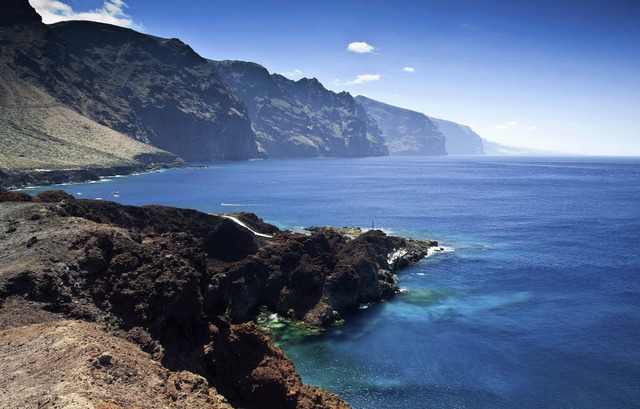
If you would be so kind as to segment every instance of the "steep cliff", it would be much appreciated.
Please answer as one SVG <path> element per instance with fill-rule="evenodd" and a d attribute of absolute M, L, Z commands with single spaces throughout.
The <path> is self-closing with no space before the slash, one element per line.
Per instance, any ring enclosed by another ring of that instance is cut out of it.
<path fill-rule="evenodd" d="M 3 3 L 3 11 L 0 22 L 0 185 L 9 186 L 31 183 L 64 182 L 74 173 L 82 179 L 95 179 L 101 174 L 111 174 L 115 172 L 138 171 L 160 167 L 180 165 L 181 161 L 173 154 L 134 140 L 95 121 L 82 115 L 53 95 L 52 88 L 62 81 L 67 70 L 64 64 L 67 54 L 66 48 L 41 21 L 40 17 L 26 1 L 13 0 Z"/>
<path fill-rule="evenodd" d="M 484 149 L 482 139 L 479 135 L 474 132 L 470 127 L 445 120 L 430 117 L 431 120 L 437 125 L 438 129 L 446 138 L 446 148 L 449 155 L 473 155 L 484 154 Z"/>
<path fill-rule="evenodd" d="M 79 167 L 121 164 L 130 165 L 140 158 L 148 162 L 153 154 L 164 161 L 177 159 L 166 150 L 188 160 L 248 159 L 257 156 L 256 142 L 243 104 L 221 81 L 209 64 L 189 47 L 176 39 L 162 39 L 123 28 L 91 22 L 67 22 L 49 26 L 42 24 L 40 17 L 25 0 L 11 0 L 3 4 L 0 68 L 2 73 L 0 104 L 2 111 L 3 152 L 6 156 L 7 168 L 64 167 L 67 149 L 72 157 L 67 162 L 77 163 Z M 38 155 L 33 155 L 30 149 L 20 149 L 31 141 Z"/>
<path fill-rule="evenodd" d="M 83 114 L 136 139 L 175 153 L 186 160 L 247 159 L 256 156 L 255 140 L 242 102 L 227 89 L 206 61 L 178 39 L 162 39 L 119 27 L 88 22 L 66 22 L 51 26 L 52 33 L 63 41 L 69 54 L 68 64 L 73 73 L 65 77 L 63 86 L 52 86 L 52 93 Z"/>
<path fill-rule="evenodd" d="M 345 92 L 337 93 L 327 90 L 318 80 L 304 78 L 298 81 L 293 81 L 277 74 L 271 74 L 263 67 L 254 63 L 239 61 L 211 61 L 210 63 L 217 69 L 225 83 L 244 101 L 261 148 L 265 155 L 272 157 L 359 156 L 380 156 L 389 154 L 384 144 L 381 133 L 374 120 L 357 104 L 352 96 Z"/>
<path fill-rule="evenodd" d="M 374 118 L 381 130 L 391 155 L 446 155 L 445 142 L 445 137 L 431 119 L 424 114 L 390 105 L 361 96 L 357 96 L 356 101 L 365 108 L 368 114 Z"/>

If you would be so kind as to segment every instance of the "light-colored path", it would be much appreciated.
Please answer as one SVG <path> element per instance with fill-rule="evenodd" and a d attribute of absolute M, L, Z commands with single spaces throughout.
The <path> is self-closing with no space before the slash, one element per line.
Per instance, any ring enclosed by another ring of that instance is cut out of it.
<path fill-rule="evenodd" d="M 254 230 L 247 226 L 247 225 L 237 218 L 229 215 L 218 215 L 222 217 L 229 219 L 233 221 L 239 225 L 247 229 L 257 236 L 267 238 L 271 238 L 274 236 L 268 234 L 260 233 Z"/>

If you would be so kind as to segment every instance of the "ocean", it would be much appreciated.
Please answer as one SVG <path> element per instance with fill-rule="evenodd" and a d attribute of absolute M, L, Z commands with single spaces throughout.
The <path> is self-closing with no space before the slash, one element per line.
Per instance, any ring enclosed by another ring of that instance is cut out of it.
<path fill-rule="evenodd" d="M 338 393 L 355 408 L 640 408 L 640 158 L 438 157 L 387 157 L 354 159 L 292 159 L 205 164 L 203 168 L 177 169 L 60 187 L 79 198 L 100 198 L 128 204 L 163 204 L 214 212 L 250 211 L 285 230 L 315 225 L 376 227 L 394 235 L 435 239 L 456 251 L 427 258 L 400 273 L 400 285 L 407 291 L 387 302 L 367 307 L 347 317 L 344 325 L 304 339 L 279 338 L 278 343 L 295 364 L 304 381 Z"/>

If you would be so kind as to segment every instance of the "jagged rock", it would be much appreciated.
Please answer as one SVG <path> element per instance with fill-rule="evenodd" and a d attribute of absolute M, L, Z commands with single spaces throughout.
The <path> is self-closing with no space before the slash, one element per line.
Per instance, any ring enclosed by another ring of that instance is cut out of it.
<path fill-rule="evenodd" d="M 0 202 L 30 202 L 33 200 L 32 196 L 22 192 L 16 192 L 5 190 L 7 189 L 0 188 Z"/>
<path fill-rule="evenodd" d="M 33 201 L 38 202 L 53 203 L 65 201 L 65 200 L 70 201 L 74 201 L 75 199 L 73 196 L 61 190 L 48 190 L 39 192 L 33 197 Z"/>
<path fill-rule="evenodd" d="M 292 364 L 251 321 L 261 307 L 315 326 L 330 325 L 363 303 L 378 301 L 392 296 L 398 290 L 394 280 L 397 265 L 388 256 L 401 248 L 418 257 L 436 242 L 411 242 L 373 229 L 352 239 L 331 228 L 318 229 L 311 235 L 282 232 L 270 228 L 254 215 L 241 215 L 256 228 L 276 231 L 272 238 L 257 237 L 246 228 L 226 218 L 190 210 L 158 206 L 133 207 L 105 201 L 70 199 L 60 192 L 39 193 L 39 202 L 0 202 L 0 232 L 18 223 L 21 227 L 0 242 L 0 317 L 7 299 L 18 297 L 69 318 L 98 322 L 109 331 L 121 334 L 158 359 L 172 372 L 187 371 L 202 377 L 230 401 L 248 408 L 305 408 L 348 407 L 335 395 L 303 385 Z M 95 357 L 101 367 L 119 365 L 120 361 L 114 351 L 109 366 L 101 355 L 103 348 Z M 42 238 L 28 250 L 23 246 L 34 234 Z"/>

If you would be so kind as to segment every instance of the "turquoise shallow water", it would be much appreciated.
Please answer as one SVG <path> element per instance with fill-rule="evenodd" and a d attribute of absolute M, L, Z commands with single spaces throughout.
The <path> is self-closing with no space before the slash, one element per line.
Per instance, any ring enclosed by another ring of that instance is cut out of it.
<path fill-rule="evenodd" d="M 356 408 L 448 408 L 545 407 L 554 408 L 638 408 L 640 391 L 640 159 L 582 158 L 402 158 L 276 160 L 212 164 L 208 169 L 181 169 L 62 187 L 78 197 L 108 199 L 130 204 L 160 203 L 212 212 L 250 211 L 286 229 L 310 225 L 375 225 L 400 236 L 436 238 L 457 251 L 429 258 L 402 273 L 400 279 L 407 292 L 392 300 L 347 317 L 347 325 L 301 341 L 280 343 L 307 382 L 336 391 Z"/>

